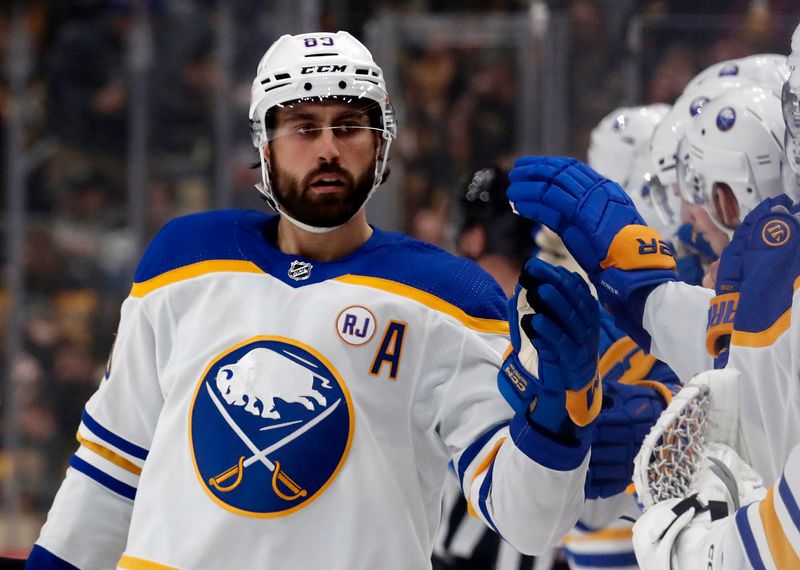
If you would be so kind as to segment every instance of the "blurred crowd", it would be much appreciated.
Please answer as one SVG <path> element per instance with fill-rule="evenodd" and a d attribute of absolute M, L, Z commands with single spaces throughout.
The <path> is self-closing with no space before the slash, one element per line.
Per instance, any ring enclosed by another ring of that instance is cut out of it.
<path fill-rule="evenodd" d="M 246 119 L 251 77 L 263 50 L 280 32 L 261 1 L 239 0 L 229 3 L 235 51 L 224 69 L 219 66 L 219 3 L 208 0 L 80 0 L 60 1 L 32 0 L 22 3 L 32 65 L 23 101 L 23 153 L 26 166 L 27 227 L 24 254 L 25 320 L 22 355 L 10 364 L 2 352 L 3 379 L 0 404 L 16 402 L 18 448 L 0 453 L 0 484 L 14 476 L 23 510 L 41 522 L 76 445 L 74 437 L 83 406 L 103 376 L 122 300 L 127 296 L 140 247 L 131 225 L 128 167 L 131 125 L 133 81 L 143 81 L 148 135 L 143 238 L 146 242 L 170 217 L 215 206 L 215 171 L 225 156 L 233 207 L 260 208 L 250 167 L 256 155 L 250 144 Z M 567 154 L 584 159 L 590 133 L 602 116 L 634 96 L 642 103 L 673 102 L 691 77 L 712 62 L 754 53 L 785 53 L 800 10 L 793 1 L 741 0 L 726 3 L 723 15 L 717 2 L 564 0 L 542 3 L 567 14 L 571 26 L 565 42 L 567 85 Z M 508 166 L 516 153 L 547 153 L 549 148 L 517 148 L 516 108 L 520 88 L 511 51 L 498 46 L 455 47 L 433 40 L 396 54 L 398 75 L 389 92 L 403 111 L 394 159 L 402 178 L 394 182 L 404 207 L 399 224 L 411 235 L 469 254 L 469 243 L 456 244 L 460 224 L 458 202 L 468 176 L 483 165 Z M 531 2 L 385 1 L 351 2 L 320 2 L 322 28 L 362 32 L 369 19 L 397 11 L 444 14 L 466 10 L 528 11 Z M 215 121 L 221 96 L 229 104 L 233 134 L 225 153 L 219 152 L 220 130 Z M 11 101 L 8 57 L 0 78 L 0 123 L 6 132 Z M 0 53 L 10 54 L 12 34 L 10 10 L 0 10 Z M 141 29 L 136 10 L 145 5 L 149 23 L 145 48 L 132 49 L 132 35 Z M 5 184 L 8 162 L 16 158 L 5 137 L 0 142 L 0 172 Z M 8 290 L 0 288 L 0 312 L 9 312 Z M 145 76 L 130 74 L 136 60 L 147 64 Z M 8 193 L 4 191 L 2 213 L 5 219 Z"/>

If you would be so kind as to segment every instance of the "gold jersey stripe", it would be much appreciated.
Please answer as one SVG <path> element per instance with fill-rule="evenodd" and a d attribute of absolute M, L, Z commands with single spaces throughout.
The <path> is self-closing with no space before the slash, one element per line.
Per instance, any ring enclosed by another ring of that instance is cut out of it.
<path fill-rule="evenodd" d="M 123 555 L 117 563 L 118 568 L 129 570 L 178 570 L 177 568 L 139 558 L 126 555 Z"/>
<path fill-rule="evenodd" d="M 141 468 L 109 449 L 95 442 L 86 439 L 77 432 L 76 438 L 80 444 L 105 459 L 121 468 L 138 476 L 141 475 Z"/>
<path fill-rule="evenodd" d="M 758 348 L 772 345 L 783 333 L 787 331 L 791 323 L 791 309 L 784 313 L 768 328 L 759 332 L 746 332 L 733 329 L 731 337 L 731 344 L 739 346 L 752 347 Z"/>
<path fill-rule="evenodd" d="M 759 511 L 761 518 L 770 553 L 775 564 L 779 568 L 800 568 L 800 559 L 795 552 L 793 547 L 787 537 L 776 512 L 774 504 L 774 485 L 770 486 L 766 497 L 759 506 Z"/>
<path fill-rule="evenodd" d="M 586 534 L 578 534 L 570 533 L 563 539 L 564 544 L 571 544 L 593 542 L 603 541 L 628 540 L 632 539 L 633 531 L 631 526 L 624 528 L 616 528 L 604 529 Z"/>
<path fill-rule="evenodd" d="M 472 477 L 472 482 L 483 473 L 487 470 L 494 460 L 501 446 L 505 440 L 505 436 L 497 440 L 490 451 L 477 468 Z M 474 508 L 471 503 L 471 500 L 467 500 L 468 513 L 475 518 L 480 520 Z"/>
<path fill-rule="evenodd" d="M 474 317 L 469 315 L 460 308 L 432 294 L 410 286 L 390 280 L 381 278 L 348 274 L 333 279 L 345 283 L 365 286 L 385 291 L 417 301 L 426 306 L 455 318 L 471 329 L 481 332 L 504 334 L 509 334 L 509 324 L 504 320 Z"/>
<path fill-rule="evenodd" d="M 129 296 L 136 297 L 142 297 L 160 288 L 173 283 L 216 272 L 238 272 L 264 274 L 263 270 L 251 262 L 242 260 L 206 260 L 168 271 L 146 281 L 134 283 Z"/>

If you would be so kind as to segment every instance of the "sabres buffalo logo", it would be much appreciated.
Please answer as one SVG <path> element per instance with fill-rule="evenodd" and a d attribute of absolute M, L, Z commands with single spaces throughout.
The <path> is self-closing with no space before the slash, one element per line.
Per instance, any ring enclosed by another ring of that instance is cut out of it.
<path fill-rule="evenodd" d="M 189 431 L 195 471 L 206 493 L 218 504 L 235 513 L 257 517 L 278 517 L 297 511 L 312 502 L 330 485 L 345 462 L 352 439 L 354 423 L 349 393 L 339 374 L 326 359 L 312 348 L 292 339 L 265 336 L 250 339 L 225 351 L 208 366 L 198 384 L 191 407 Z"/>

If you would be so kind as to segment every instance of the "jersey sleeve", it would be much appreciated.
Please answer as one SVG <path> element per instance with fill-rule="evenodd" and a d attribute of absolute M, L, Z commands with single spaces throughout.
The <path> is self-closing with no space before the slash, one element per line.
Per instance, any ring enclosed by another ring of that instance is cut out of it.
<path fill-rule="evenodd" d="M 496 376 L 509 341 L 505 335 L 490 334 L 459 327 L 448 333 L 436 331 L 437 350 L 446 353 L 456 351 L 455 368 L 441 370 L 442 377 L 448 378 L 434 395 L 438 409 L 435 428 L 447 448 L 467 502 L 469 512 L 499 534 L 517 550 L 525 554 L 540 554 L 558 543 L 577 520 L 583 503 L 583 489 L 588 457 L 588 447 L 568 447 L 535 430 L 522 415 L 513 418 L 513 411 L 499 393 Z"/>
<path fill-rule="evenodd" d="M 158 382 L 157 361 L 159 354 L 151 321 L 141 299 L 130 297 L 123 303 L 119 329 L 106 373 L 98 389 L 86 404 L 76 437 L 80 445 L 70 460 L 67 475 L 58 492 L 36 544 L 35 556 L 42 561 L 42 567 L 70 567 L 44 564 L 44 560 L 64 562 L 83 569 L 114 567 L 125 547 L 132 509 L 140 474 L 145 462 L 163 401 L 163 396 Z"/>
<path fill-rule="evenodd" d="M 678 282 L 669 282 L 658 286 L 649 295 L 646 301 L 642 325 L 651 338 L 650 353 L 668 365 L 683 383 L 688 382 L 692 376 L 703 371 L 713 368 L 713 360 L 705 348 L 705 339 L 709 302 L 714 296 L 714 290 Z"/>
<path fill-rule="evenodd" d="M 800 568 L 800 491 L 800 445 L 791 452 L 781 476 L 769 489 L 765 499 L 740 508 L 737 512 L 719 522 L 726 527 L 718 530 L 720 538 L 716 543 L 709 544 L 708 552 L 698 553 L 698 558 L 708 562 L 708 568 L 727 569 L 763 568 L 767 569 Z"/>

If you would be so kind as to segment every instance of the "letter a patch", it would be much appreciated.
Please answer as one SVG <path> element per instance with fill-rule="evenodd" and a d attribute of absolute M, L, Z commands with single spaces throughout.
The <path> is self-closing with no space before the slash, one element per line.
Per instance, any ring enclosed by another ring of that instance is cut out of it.
<path fill-rule="evenodd" d="M 407 326 L 407 323 L 392 320 L 387 326 L 379 347 L 376 353 L 370 368 L 370 374 L 375 376 L 379 375 L 384 364 L 389 364 L 389 380 L 396 380 L 398 373 L 404 338 Z"/>

